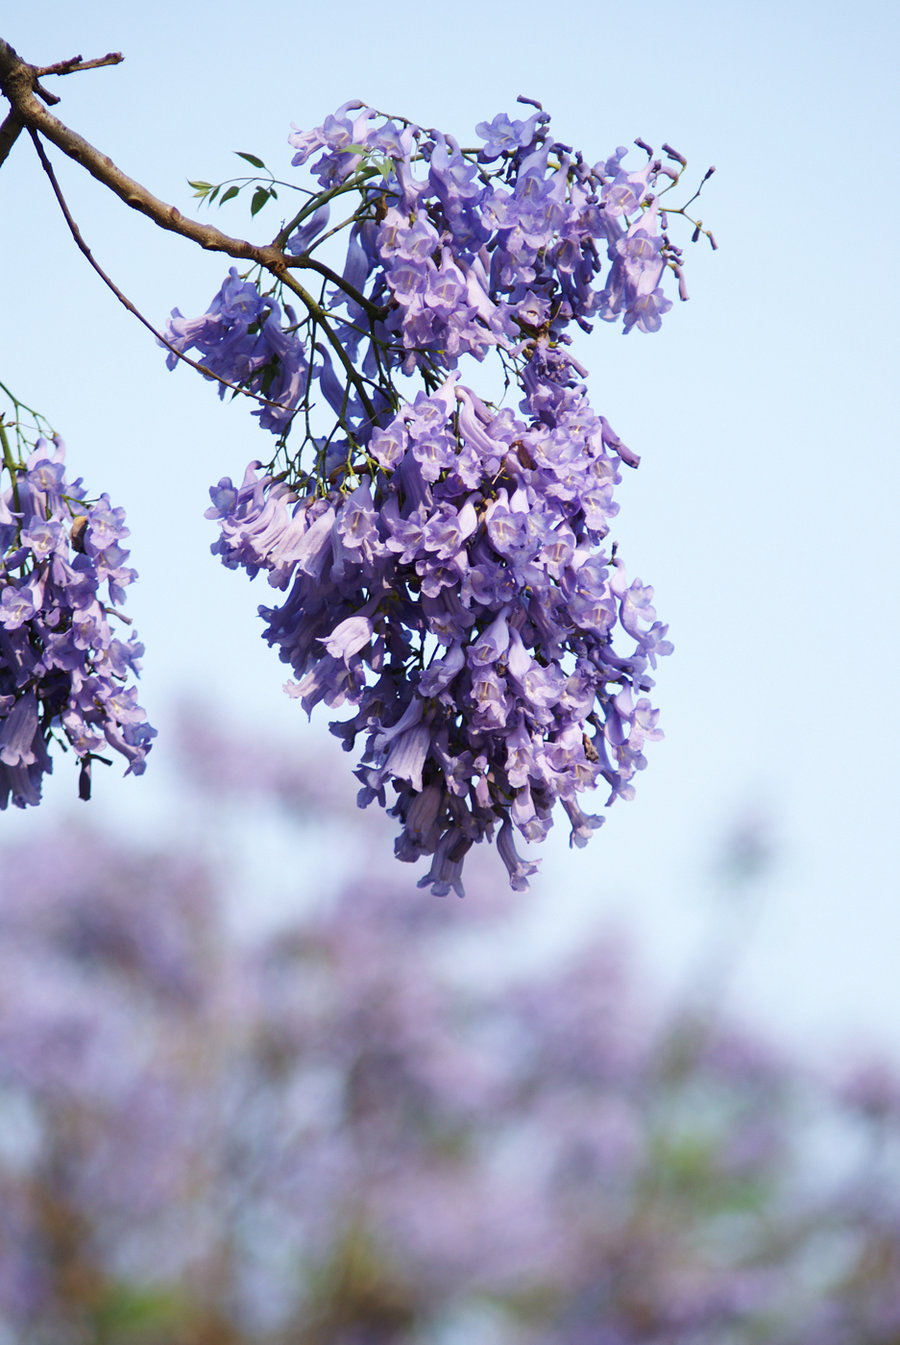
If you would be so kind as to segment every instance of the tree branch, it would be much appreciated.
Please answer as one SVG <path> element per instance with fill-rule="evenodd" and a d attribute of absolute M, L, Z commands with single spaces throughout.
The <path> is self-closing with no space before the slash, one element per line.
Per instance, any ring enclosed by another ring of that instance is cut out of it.
<path fill-rule="evenodd" d="M 67 207 L 39 139 L 41 134 L 132 208 L 147 216 L 159 227 L 178 234 L 208 250 L 257 263 L 280 280 L 299 297 L 325 333 L 368 415 L 375 421 L 375 411 L 363 381 L 349 359 L 322 309 L 287 269 L 290 265 L 320 270 L 322 265 L 305 258 L 290 259 L 275 245 L 258 246 L 227 235 L 213 226 L 186 218 L 175 207 L 160 200 L 115 165 L 112 160 L 49 112 L 35 96 L 35 90 L 48 97 L 37 81 L 42 70 L 23 61 L 9 44 L 0 39 L 0 89 L 12 106 L 11 115 L 29 131 L 76 244 L 118 299 L 170 349 L 174 350 L 126 298 L 94 260 Z M 74 58 L 43 69 L 43 73 L 63 73 L 89 65 Z M 377 310 L 362 296 L 354 291 L 353 297 L 373 315 Z M 210 371 L 175 350 L 184 361 L 208 375 Z M 92 64 L 112 63 L 116 52 Z"/>
<path fill-rule="evenodd" d="M 116 166 L 113 161 L 44 108 L 34 93 L 39 70 L 21 59 L 9 44 L 0 39 L 0 89 L 11 104 L 12 112 L 23 125 L 39 132 L 132 208 L 148 217 L 159 227 L 179 234 L 207 250 L 221 252 L 234 258 L 256 262 L 277 276 L 283 274 L 285 263 L 283 252 L 271 246 L 259 246 L 227 235 L 213 226 L 186 218 L 173 206 L 159 199 Z"/>

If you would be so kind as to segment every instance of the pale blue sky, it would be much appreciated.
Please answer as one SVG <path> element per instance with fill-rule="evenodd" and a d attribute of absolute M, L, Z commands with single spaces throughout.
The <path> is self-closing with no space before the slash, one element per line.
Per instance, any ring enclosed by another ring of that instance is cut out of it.
<path fill-rule="evenodd" d="M 691 303 L 675 307 L 656 337 L 601 328 L 582 348 L 596 404 L 644 461 L 623 485 L 618 535 L 629 571 L 652 583 L 677 647 L 656 688 L 668 739 L 653 748 L 634 804 L 616 807 L 590 847 L 568 855 L 561 834 L 544 863 L 560 928 L 593 913 L 628 913 L 646 933 L 662 973 L 682 975 L 709 908 L 707 867 L 724 827 L 749 808 L 772 820 L 781 860 L 733 994 L 793 1035 L 833 1042 L 858 1029 L 900 1047 L 900 884 L 897 879 L 898 640 L 897 221 L 898 10 L 890 4 L 571 4 L 333 5 L 217 3 L 79 6 L 37 2 L 5 22 L 3 35 L 34 63 L 123 49 L 125 64 L 55 82 L 61 116 L 162 197 L 190 210 L 189 176 L 216 181 L 238 171 L 230 150 L 249 149 L 288 173 L 290 122 L 307 129 L 351 96 L 470 138 L 475 122 L 511 108 L 518 92 L 543 100 L 558 135 L 597 159 L 637 136 L 679 147 L 697 174 L 717 164 L 701 204 L 721 250 L 698 245 L 687 258 Z M 309 732 L 299 708 L 281 695 L 284 670 L 259 638 L 254 612 L 268 591 L 220 568 L 207 553 L 213 532 L 202 519 L 208 484 L 268 451 L 249 416 L 185 370 L 170 375 L 151 339 L 112 299 L 76 252 L 24 139 L 0 172 L 4 312 L 1 377 L 59 425 L 77 471 L 127 509 L 140 581 L 129 603 L 147 650 L 141 700 L 162 730 L 176 692 L 208 688 L 234 713 L 291 735 Z M 203 310 L 224 273 L 223 261 L 161 233 L 55 155 L 63 186 L 95 255 L 151 320 Z M 162 737 L 143 782 L 99 776 L 96 803 L 139 831 L 162 806 L 167 747 Z M 218 218 L 224 228 L 259 238 L 277 226 L 231 205 Z M 67 808 L 75 779 L 62 760 L 48 790 L 48 807 Z M 17 831 L 40 828 L 39 816 L 10 819 Z"/>

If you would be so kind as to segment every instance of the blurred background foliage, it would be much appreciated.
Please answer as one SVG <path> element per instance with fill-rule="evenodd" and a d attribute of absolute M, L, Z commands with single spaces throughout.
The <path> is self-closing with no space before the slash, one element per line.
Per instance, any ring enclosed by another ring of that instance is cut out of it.
<path fill-rule="evenodd" d="M 564 952 L 543 956 L 526 935 L 528 900 L 508 893 L 501 865 L 484 867 L 463 902 L 421 893 L 344 786 L 346 772 L 253 733 L 221 735 L 195 709 L 182 717 L 180 774 L 171 788 L 172 825 L 155 844 L 65 820 L 0 849 L 0 1342 L 4 1345 L 490 1345 L 896 1345 L 900 1338 L 900 1079 L 878 1059 L 791 1059 L 730 1015 L 724 1000 L 754 894 L 765 889 L 769 842 L 753 822 L 738 825 L 721 858 L 723 922 L 681 1001 L 665 1005 L 642 980 L 639 955 L 603 923 Z"/>

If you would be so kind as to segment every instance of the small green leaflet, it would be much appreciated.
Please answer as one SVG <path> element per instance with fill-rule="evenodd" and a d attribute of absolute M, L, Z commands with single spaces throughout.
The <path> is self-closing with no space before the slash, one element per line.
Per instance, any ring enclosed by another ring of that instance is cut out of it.
<path fill-rule="evenodd" d="M 252 198 L 250 209 L 251 216 L 254 216 L 267 202 L 270 198 L 277 199 L 277 193 L 271 188 L 257 187 Z"/>

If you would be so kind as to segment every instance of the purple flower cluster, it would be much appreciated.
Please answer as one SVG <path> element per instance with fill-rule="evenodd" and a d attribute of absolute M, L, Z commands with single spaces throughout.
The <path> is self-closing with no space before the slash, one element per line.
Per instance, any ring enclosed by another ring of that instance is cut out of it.
<path fill-rule="evenodd" d="M 183 352 L 191 348 L 199 352 L 210 375 L 262 392 L 266 400 L 256 411 L 262 427 L 281 432 L 299 398 L 307 371 L 302 345 L 283 329 L 279 304 L 261 296 L 256 286 L 239 278 L 236 268 L 232 268 L 206 314 L 196 319 L 186 319 L 175 309 L 166 328 L 170 345 Z M 166 361 L 170 369 L 176 366 L 179 357 L 171 352 Z M 225 383 L 219 383 L 220 398 L 226 393 Z M 288 321 L 293 320 L 293 313 L 287 309 Z"/>
<path fill-rule="evenodd" d="M 286 469 L 252 463 L 239 489 L 226 477 L 210 493 L 221 536 L 212 551 L 289 592 L 282 607 L 262 608 L 267 638 L 295 674 L 287 689 L 310 711 L 317 702 L 354 707 L 354 717 L 332 726 L 349 751 L 363 735 L 360 803 L 387 803 L 403 824 L 395 852 L 402 861 L 432 857 L 425 883 L 439 896 L 461 888 L 462 860 L 473 843 L 493 836 L 517 890 L 536 868 L 515 850 L 513 830 L 530 842 L 545 839 L 557 801 L 569 815 L 572 842 L 582 846 L 602 819 L 583 813 L 578 795 L 605 780 L 611 800 L 631 797 L 645 742 L 661 737 L 647 693 L 657 657 L 672 650 L 652 606 L 652 589 L 629 579 L 607 540 L 620 464 L 638 461 L 589 403 L 582 368 L 568 350 L 572 322 L 589 331 L 594 317 L 653 332 L 671 305 L 660 286 L 667 268 L 681 280 L 680 252 L 669 240 L 657 184 L 677 181 L 683 160 L 668 149 L 677 171 L 647 152 L 641 169 L 624 167 L 625 148 L 595 165 L 549 136 L 549 117 L 539 109 L 521 121 L 501 115 L 478 127 L 482 147 L 464 150 L 452 138 L 350 103 L 313 132 L 292 134 L 296 166 L 308 161 L 321 188 L 279 236 L 295 261 L 282 282 L 306 304 L 305 320 L 281 328 L 276 300 L 232 273 L 205 316 L 188 322 L 175 312 L 167 336 L 180 349 L 199 349 L 213 372 L 280 402 L 283 412 L 263 407 L 260 421 L 279 433 Z M 516 408 L 486 401 L 462 381 L 462 362 L 481 361 L 492 350 L 520 397 Z M 342 273 L 312 256 L 327 231 L 332 198 L 355 194 Z M 293 279 L 305 265 L 331 278 L 317 303 Z M 301 448 L 288 452 L 292 416 L 306 426 Z M 272 363 L 270 325 L 287 344 Z M 260 382 L 261 368 L 277 368 L 280 382 Z M 328 407 L 335 417 L 327 433 L 317 429 Z M 307 445 L 315 461 L 300 465 Z"/>
<path fill-rule="evenodd" d="M 549 116 L 540 110 L 521 122 L 502 115 L 476 128 L 484 146 L 464 151 L 451 136 L 382 117 L 371 109 L 350 102 L 314 132 L 291 135 L 295 166 L 304 164 L 319 148 L 326 150 L 313 166 L 315 176 L 332 190 L 360 175 L 365 205 L 354 220 L 343 277 L 359 292 L 372 280 L 369 301 L 385 310 L 372 335 L 407 372 L 454 368 L 463 353 L 481 359 L 490 347 L 520 352 L 540 330 L 559 340 L 572 320 L 588 331 L 592 317 L 623 321 L 624 329 L 656 330 L 671 304 L 659 286 L 667 267 L 681 280 L 681 251 L 668 239 L 666 214 L 659 204 L 658 181 L 677 182 L 683 160 L 667 149 L 678 171 L 647 152 L 646 164 L 636 171 L 623 166 L 626 149 L 594 165 L 549 136 Z M 300 213 L 297 252 L 311 251 L 310 224 L 320 233 L 329 218 L 313 201 Z M 366 310 L 351 301 L 345 305 L 351 322 L 359 323 Z M 365 169 L 376 162 L 381 176 L 370 184 Z M 356 350 L 360 337 L 344 332 Z M 415 175 L 420 163 L 428 174 Z"/>
<path fill-rule="evenodd" d="M 20 808 L 40 802 L 42 776 L 53 768 L 48 746 L 55 739 L 72 748 L 81 762 L 80 797 L 89 798 L 91 765 L 106 746 L 120 753 L 128 762 L 126 773 L 142 773 L 154 730 L 148 725 L 128 676 L 138 672 L 143 646 L 133 637 L 118 639 L 109 623 L 111 615 L 127 621 L 117 609 L 136 573 L 125 565 L 129 553 L 120 544 L 128 534 L 122 509 L 112 507 L 106 494 L 92 504 L 85 500 L 82 480 L 66 480 L 63 442 L 39 439 L 24 467 L 5 466 L 10 482 L 0 486 L 0 810 L 11 801 Z"/>
<path fill-rule="evenodd" d="M 604 779 L 613 797 L 632 797 L 632 775 L 644 765 L 643 743 L 661 736 L 645 692 L 652 684 L 647 670 L 671 648 L 651 606 L 652 590 L 625 578 L 622 566 L 599 547 L 607 531 L 619 461 L 614 438 L 590 409 L 568 363 L 542 343 L 531 358 L 535 396 L 545 395 L 544 415 L 525 421 L 508 412 L 494 413 L 451 377 L 436 395 L 421 394 L 371 439 L 370 454 L 381 467 L 352 490 L 299 500 L 288 487 L 250 469 L 240 490 L 224 479 L 211 494 L 222 534 L 216 548 L 227 565 L 267 570 L 272 584 L 291 589 L 282 607 L 262 609 L 268 638 L 299 679 L 288 686 L 308 712 L 318 703 L 355 706 L 354 718 L 332 726 L 349 748 L 364 734 L 361 802 L 385 801 L 385 785 L 392 783 L 398 795 L 390 811 L 404 822 L 397 857 L 434 856 L 427 880 L 438 894 L 461 889 L 460 874 L 465 851 L 499 826 L 498 845 L 515 887 L 523 887 L 534 867 L 515 854 L 513 826 L 529 841 L 545 838 L 557 800 L 569 815 L 574 843 L 583 845 L 600 819 L 582 813 L 577 795 Z M 614 651 L 610 639 L 616 626 L 632 641 L 628 654 Z"/>

